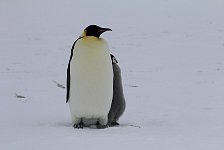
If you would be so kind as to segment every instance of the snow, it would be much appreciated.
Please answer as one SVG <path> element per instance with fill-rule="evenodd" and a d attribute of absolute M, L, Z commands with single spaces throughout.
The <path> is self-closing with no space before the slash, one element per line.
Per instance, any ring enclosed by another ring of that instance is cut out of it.
<path fill-rule="evenodd" d="M 171 150 L 224 150 L 224 91 L 224 8 L 224 2 L 220 0 L 207 1 L 201 0 L 190 1 L 184 0 L 161 0 L 153 1 L 143 0 L 137 1 L 117 0 L 109 1 L 97 0 L 93 1 L 81 0 L 54 1 L 46 0 L 31 0 L 9 1 L 1 0 L 0 5 L 0 48 L 1 52 L 0 61 L 0 149 L 9 150 L 48 149 L 46 150 L 73 149 L 132 149 Z M 66 70 L 72 44 L 82 31 L 89 23 L 112 28 L 113 32 L 102 34 L 108 42 L 112 52 L 116 57 L 122 70 L 122 75 L 127 106 L 125 113 L 120 120 L 121 126 L 99 130 L 86 128 L 79 130 L 72 127 L 68 105 L 65 102 L 65 89 L 58 87 L 56 83 L 66 85 Z"/>

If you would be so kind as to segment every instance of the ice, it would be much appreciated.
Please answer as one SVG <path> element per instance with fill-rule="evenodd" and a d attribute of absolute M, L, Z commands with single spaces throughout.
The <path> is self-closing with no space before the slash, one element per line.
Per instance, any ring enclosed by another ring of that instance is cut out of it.
<path fill-rule="evenodd" d="M 166 150 L 224 150 L 224 144 L 224 56 L 224 2 L 219 0 L 208 1 L 198 0 L 194 1 L 165 0 L 149 1 L 145 0 L 135 1 L 119 0 L 108 1 L 98 0 L 92 1 L 70 0 L 64 1 L 36 0 L 4 1 L 0 2 L 0 115 L 0 149 L 9 150 L 20 150 L 37 149 L 55 150 L 94 149 L 100 150 L 125 149 Z M 127 107 L 125 112 L 119 121 L 120 126 L 100 130 L 86 128 L 79 130 L 72 127 L 68 105 L 64 102 L 66 90 L 57 85 L 66 86 L 66 70 L 72 44 L 86 26 L 96 24 L 103 27 L 110 27 L 113 31 L 102 35 L 109 43 L 111 50 L 118 60 L 122 71 L 122 76 Z"/>

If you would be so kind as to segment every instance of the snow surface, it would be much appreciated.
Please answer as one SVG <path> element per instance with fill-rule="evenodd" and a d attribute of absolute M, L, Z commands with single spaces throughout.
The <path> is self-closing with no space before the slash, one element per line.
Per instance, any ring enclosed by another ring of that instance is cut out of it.
<path fill-rule="evenodd" d="M 224 18 L 224 0 L 196 0 L 192 1 L 186 0 L 141 0 L 137 1 L 123 0 L 113 0 L 109 1 L 97 0 L 92 1 L 82 0 L 68 0 L 64 1 L 58 0 L 22 0 L 18 1 L 6 0 L 0 0 L 0 121 L 0 150 L 38 150 L 42 149 L 46 150 L 103 149 L 134 149 L 157 150 L 224 150 Z M 121 67 L 127 107 L 126 111 L 120 120 L 121 126 L 99 130 L 86 128 L 81 130 L 73 129 L 68 106 L 65 102 L 65 89 L 59 87 L 54 83 L 66 84 L 66 70 L 72 44 L 82 31 L 89 23 L 112 28 L 113 32 L 102 34 L 110 45 L 111 51 L 117 58 Z"/>

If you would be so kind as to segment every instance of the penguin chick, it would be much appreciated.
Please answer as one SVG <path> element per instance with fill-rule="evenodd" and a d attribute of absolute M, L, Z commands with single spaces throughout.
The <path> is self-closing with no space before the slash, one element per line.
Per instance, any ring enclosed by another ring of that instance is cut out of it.
<path fill-rule="evenodd" d="M 90 126 L 95 125 L 99 128 L 103 128 L 107 127 L 108 119 L 108 114 L 111 106 L 113 94 L 113 71 L 108 44 L 103 38 L 99 38 L 101 34 L 107 31 L 113 31 L 108 28 L 103 28 L 95 25 L 91 25 L 84 29 L 82 34 L 74 43 L 71 50 L 71 54 L 67 70 L 67 93 L 66 100 L 69 104 L 73 126 L 75 128 L 82 128 L 85 126 Z"/>
<path fill-rule="evenodd" d="M 125 99 L 124 97 L 122 84 L 121 71 L 120 67 L 118 66 L 118 62 L 114 56 L 115 55 L 110 54 L 111 56 L 112 63 L 113 67 L 113 72 L 114 76 L 113 81 L 113 98 L 110 110 L 108 116 L 108 125 L 111 126 L 119 125 L 118 120 L 120 118 L 124 111 L 126 106 Z"/>

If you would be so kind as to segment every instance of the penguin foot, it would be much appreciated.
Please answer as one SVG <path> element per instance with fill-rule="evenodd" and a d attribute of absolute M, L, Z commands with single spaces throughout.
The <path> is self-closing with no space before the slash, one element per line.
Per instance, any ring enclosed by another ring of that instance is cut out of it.
<path fill-rule="evenodd" d="M 96 127 L 98 129 L 104 129 L 109 127 L 110 126 L 106 125 L 97 124 Z"/>
<path fill-rule="evenodd" d="M 109 127 L 107 124 L 105 125 L 100 124 L 99 121 L 96 123 L 96 128 L 99 129 L 104 129 Z"/>
<path fill-rule="evenodd" d="M 113 123 L 109 124 L 109 127 L 112 127 L 120 125 L 118 122 L 111 122 Z"/>
<path fill-rule="evenodd" d="M 78 129 L 82 129 L 84 127 L 83 123 L 78 123 L 80 124 L 74 124 L 73 127 Z"/>

